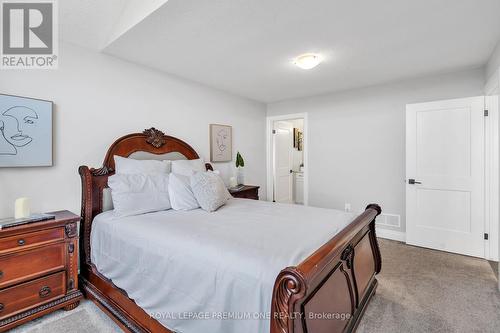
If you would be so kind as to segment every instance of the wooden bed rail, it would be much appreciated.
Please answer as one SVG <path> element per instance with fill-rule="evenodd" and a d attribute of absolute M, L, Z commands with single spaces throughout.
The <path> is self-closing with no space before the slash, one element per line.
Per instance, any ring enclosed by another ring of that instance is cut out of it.
<path fill-rule="evenodd" d="M 375 233 L 375 219 L 381 212 L 380 206 L 371 203 L 353 222 L 296 267 L 288 267 L 281 271 L 276 280 L 273 295 L 271 323 L 271 333 L 304 333 L 309 332 L 320 333 L 349 332 L 355 330 L 370 298 L 375 291 L 377 284 L 375 276 L 381 269 L 381 257 Z M 313 313 L 316 309 L 322 313 Z M 340 319 L 331 318 L 337 315 Z M 358 260 L 360 264 L 356 265 Z"/>

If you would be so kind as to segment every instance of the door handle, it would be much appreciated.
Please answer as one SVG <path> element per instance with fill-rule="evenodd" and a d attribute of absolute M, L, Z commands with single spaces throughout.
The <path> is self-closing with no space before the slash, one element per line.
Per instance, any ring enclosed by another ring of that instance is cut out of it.
<path fill-rule="evenodd" d="M 410 179 L 409 178 L 408 183 L 412 185 L 417 184 L 422 184 L 422 182 L 418 181 L 417 181 L 414 179 Z"/>

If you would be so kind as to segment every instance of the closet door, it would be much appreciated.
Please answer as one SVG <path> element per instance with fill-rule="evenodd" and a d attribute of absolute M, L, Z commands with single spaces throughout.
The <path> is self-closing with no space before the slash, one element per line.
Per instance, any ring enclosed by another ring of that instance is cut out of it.
<path fill-rule="evenodd" d="M 469 98 L 407 105 L 406 116 L 406 189 L 407 243 L 430 248 L 479 257 L 484 257 L 485 242 L 484 238 L 485 178 L 484 97 Z"/>

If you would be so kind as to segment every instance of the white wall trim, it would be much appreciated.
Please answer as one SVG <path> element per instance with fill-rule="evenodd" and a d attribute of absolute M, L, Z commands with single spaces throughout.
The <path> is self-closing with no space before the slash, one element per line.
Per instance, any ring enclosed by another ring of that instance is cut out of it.
<path fill-rule="evenodd" d="M 488 117 L 485 117 L 485 208 L 485 232 L 489 234 L 489 239 L 485 243 L 485 259 L 494 261 L 498 261 L 499 239 L 499 148 L 499 121 L 498 96 L 486 96 L 485 102 L 485 106 L 488 111 Z"/>
<path fill-rule="evenodd" d="M 304 123 L 303 137 L 304 149 L 304 205 L 309 205 L 309 162 L 308 153 L 309 155 L 308 140 L 309 131 L 308 124 L 308 114 L 307 113 L 301 113 L 287 114 L 276 116 L 268 116 L 266 119 L 266 157 L 267 191 L 267 200 L 272 202 L 274 188 L 273 187 L 273 162 L 272 135 L 273 123 L 276 121 L 282 120 L 303 119 Z"/>
<path fill-rule="evenodd" d="M 486 155 L 485 186 L 485 230 L 489 235 L 489 239 L 485 244 L 485 259 L 495 261 L 499 261 L 499 244 L 500 240 L 499 233 L 500 198 L 499 175 L 500 166 L 499 157 L 500 150 L 499 121 L 499 102 L 498 95 L 500 92 L 500 68 L 487 82 L 485 86 L 485 107 L 489 110 L 489 115 L 485 123 L 485 149 Z"/>
<path fill-rule="evenodd" d="M 392 240 L 403 242 L 406 242 L 406 234 L 405 232 L 389 229 L 384 228 L 376 226 L 376 237 Z"/>

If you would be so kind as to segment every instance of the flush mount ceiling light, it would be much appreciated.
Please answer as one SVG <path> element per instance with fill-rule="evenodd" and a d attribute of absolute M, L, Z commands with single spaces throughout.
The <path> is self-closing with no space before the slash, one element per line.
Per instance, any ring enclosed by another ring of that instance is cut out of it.
<path fill-rule="evenodd" d="M 322 59 L 320 55 L 318 54 L 311 53 L 308 53 L 300 55 L 294 59 L 293 63 L 300 68 L 306 70 L 311 69 L 315 67 L 319 64 L 321 63 Z"/>

